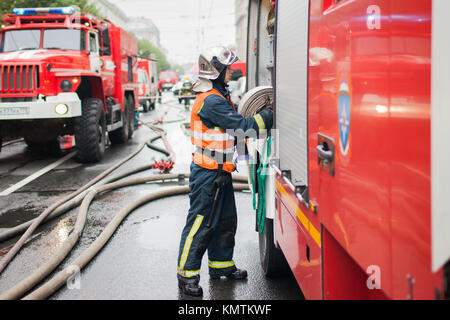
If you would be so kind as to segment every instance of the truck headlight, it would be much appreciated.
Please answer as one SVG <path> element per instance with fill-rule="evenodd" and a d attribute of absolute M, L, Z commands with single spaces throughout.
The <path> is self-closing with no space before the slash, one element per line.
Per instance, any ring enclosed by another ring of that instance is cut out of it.
<path fill-rule="evenodd" d="M 68 113 L 69 107 L 65 104 L 57 104 L 55 107 L 55 112 L 60 115 L 64 115 Z"/>

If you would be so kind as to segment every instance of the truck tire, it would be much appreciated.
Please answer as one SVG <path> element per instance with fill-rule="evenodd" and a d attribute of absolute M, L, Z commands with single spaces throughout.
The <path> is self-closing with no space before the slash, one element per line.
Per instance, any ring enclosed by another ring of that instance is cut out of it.
<path fill-rule="evenodd" d="M 259 240 L 260 260 L 263 271 L 266 277 L 277 277 L 289 274 L 290 270 L 286 260 L 281 250 L 275 247 L 273 233 L 273 220 L 265 218 L 265 221 L 263 234 L 258 233 L 259 235 Z"/>
<path fill-rule="evenodd" d="M 156 98 L 154 98 L 153 101 L 150 102 L 150 110 L 155 110 L 156 100 Z"/>
<path fill-rule="evenodd" d="M 93 163 L 101 161 L 103 157 L 105 149 L 106 127 L 106 121 L 103 103 L 100 99 L 92 98 L 82 100 L 82 116 L 75 119 L 75 135 L 77 152 L 76 157 L 76 161 L 83 163 Z"/>
<path fill-rule="evenodd" d="M 144 100 L 142 105 L 143 107 L 143 111 L 144 113 L 148 112 L 151 108 L 151 105 L 149 100 L 147 98 L 145 101 Z"/>
<path fill-rule="evenodd" d="M 127 103 L 128 121 L 128 139 L 131 139 L 134 133 L 134 129 L 135 129 L 134 125 L 136 116 L 136 111 L 135 102 L 133 96 L 129 95 L 127 99 Z"/>
<path fill-rule="evenodd" d="M 122 144 L 126 142 L 129 138 L 129 121 L 130 123 L 129 116 L 129 104 L 127 96 L 125 96 L 124 99 L 124 111 L 122 114 L 122 126 L 119 128 L 113 131 L 109 132 L 109 137 L 112 144 Z"/>

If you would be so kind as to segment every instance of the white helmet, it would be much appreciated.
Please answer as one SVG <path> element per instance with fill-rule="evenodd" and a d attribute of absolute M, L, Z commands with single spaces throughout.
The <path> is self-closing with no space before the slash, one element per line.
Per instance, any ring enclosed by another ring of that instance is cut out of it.
<path fill-rule="evenodd" d="M 199 79 L 194 85 L 194 90 L 198 92 L 203 92 L 208 91 L 212 88 L 212 84 L 210 80 L 214 80 L 218 78 L 221 72 L 227 67 L 238 61 L 238 58 L 232 50 L 228 48 L 221 46 L 213 47 L 208 49 L 204 54 L 200 54 L 199 59 Z"/>

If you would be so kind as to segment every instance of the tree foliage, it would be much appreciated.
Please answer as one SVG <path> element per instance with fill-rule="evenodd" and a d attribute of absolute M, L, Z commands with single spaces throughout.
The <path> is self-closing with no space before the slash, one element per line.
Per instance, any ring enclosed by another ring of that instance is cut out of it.
<path fill-rule="evenodd" d="M 171 66 L 163 52 L 152 44 L 151 42 L 145 39 L 142 39 L 138 41 L 138 51 L 139 55 L 151 58 L 152 56 L 158 60 L 157 64 L 158 68 L 158 72 L 165 70 L 167 70 L 171 68 Z"/>

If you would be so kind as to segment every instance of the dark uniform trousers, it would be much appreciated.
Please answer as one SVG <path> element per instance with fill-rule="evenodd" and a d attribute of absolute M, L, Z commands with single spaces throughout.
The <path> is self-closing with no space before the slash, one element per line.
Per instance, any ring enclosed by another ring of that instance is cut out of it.
<path fill-rule="evenodd" d="M 196 252 L 202 232 L 207 224 L 214 197 L 214 190 L 211 189 L 218 174 L 218 170 L 211 170 L 203 168 L 191 162 L 189 185 L 190 187 L 190 209 L 187 216 L 186 224 L 182 232 L 178 260 L 178 275 L 187 278 L 194 277 L 199 274 L 202 260 L 196 257 Z M 221 189 L 217 202 L 213 225 L 215 229 L 214 235 L 207 249 L 209 272 L 212 275 L 226 275 L 235 271 L 236 267 L 232 259 L 234 248 L 234 241 L 237 225 L 237 215 L 234 194 L 231 177 L 231 173 L 225 172 L 221 173 L 230 176 L 229 182 Z"/>

